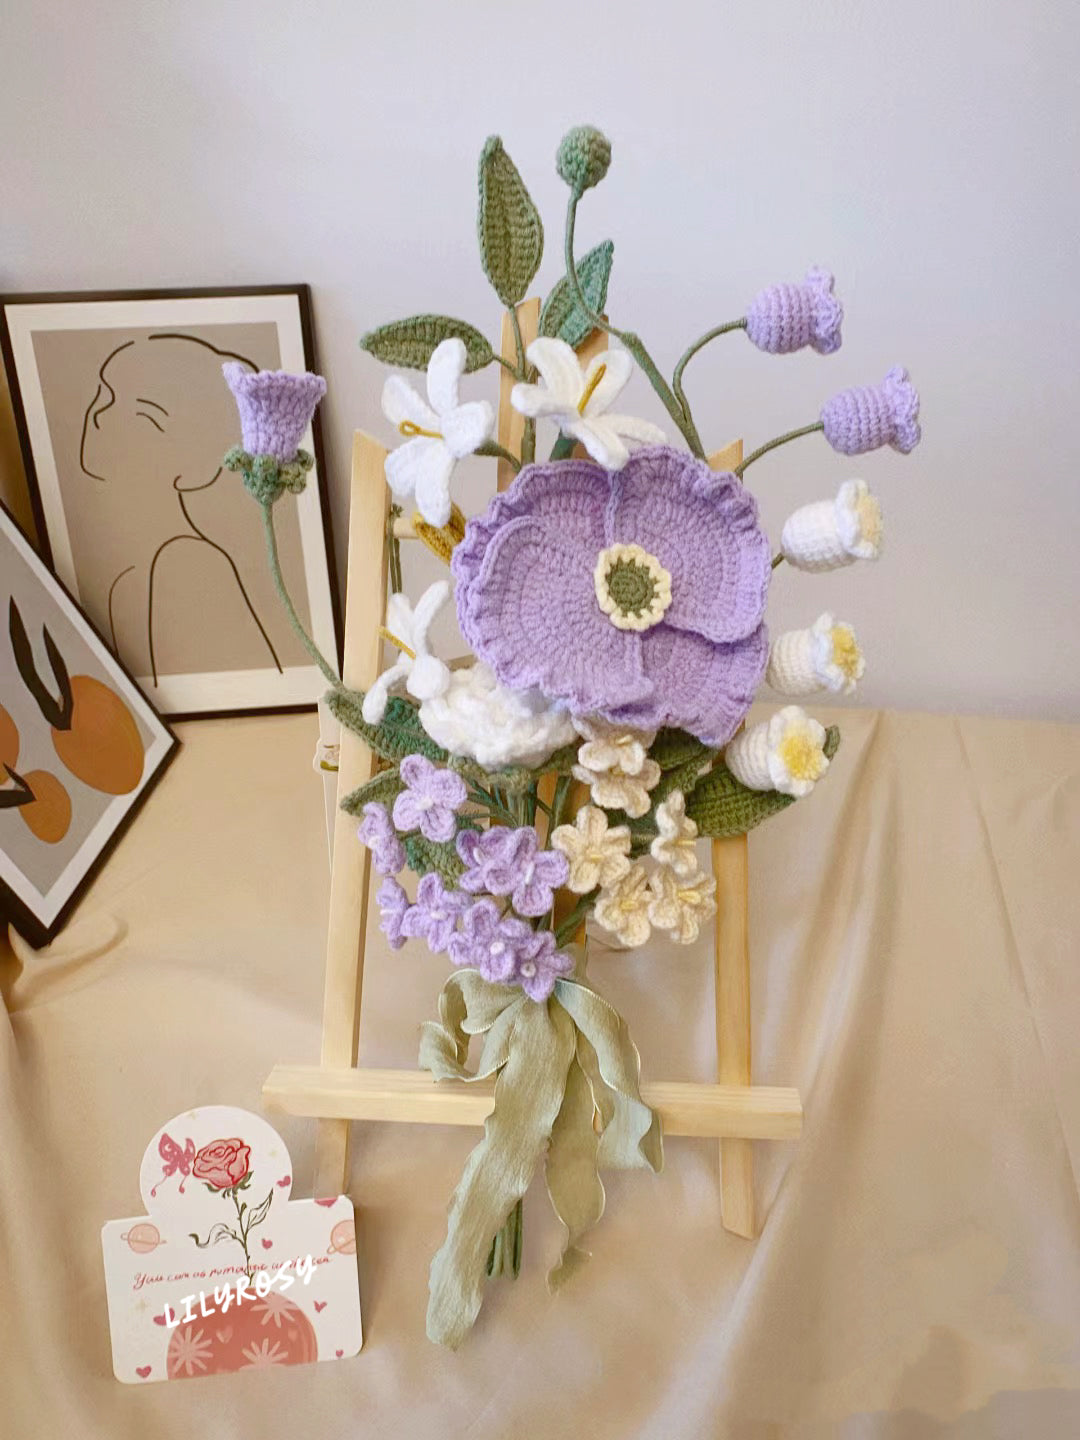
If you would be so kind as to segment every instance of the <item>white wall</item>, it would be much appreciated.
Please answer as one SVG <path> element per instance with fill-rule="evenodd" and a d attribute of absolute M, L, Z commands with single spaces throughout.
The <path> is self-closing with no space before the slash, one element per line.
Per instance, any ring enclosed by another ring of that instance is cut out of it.
<path fill-rule="evenodd" d="M 833 267 L 848 316 L 839 355 L 767 358 L 736 334 L 704 353 L 687 377 L 707 445 L 744 433 L 750 445 L 813 417 L 826 394 L 905 362 L 923 394 L 924 443 L 908 460 L 888 452 L 851 465 L 814 437 L 748 472 L 774 533 L 789 509 L 861 471 L 884 496 L 890 530 L 884 561 L 820 579 L 780 573 L 770 618 L 780 626 L 811 618 L 827 605 L 856 623 L 871 663 L 862 697 L 869 703 L 1080 718 L 1077 546 L 1080 531 L 1078 338 L 1080 6 L 1069 0 L 915 0 L 889 5 L 843 0 L 756 0 L 752 3 L 492 3 L 303 4 L 274 1 L 6 0 L 0 20 L 0 290 L 173 286 L 308 280 L 314 287 L 318 352 L 332 389 L 326 406 L 339 544 L 343 541 L 349 431 L 380 427 L 380 368 L 357 350 L 356 337 L 369 326 L 425 308 L 455 312 L 496 331 L 495 303 L 480 270 L 473 237 L 475 160 L 485 135 L 499 130 L 543 209 L 550 244 L 541 289 L 555 280 L 565 191 L 552 167 L 556 143 L 568 125 L 588 119 L 610 133 L 616 152 L 608 180 L 582 204 L 580 245 L 615 238 L 612 318 L 637 328 L 667 368 L 693 334 L 740 311 L 759 285 L 800 276 L 808 261 Z M 639 408 L 664 418 L 644 389 Z M 491 375 L 470 382 L 491 394 Z"/>

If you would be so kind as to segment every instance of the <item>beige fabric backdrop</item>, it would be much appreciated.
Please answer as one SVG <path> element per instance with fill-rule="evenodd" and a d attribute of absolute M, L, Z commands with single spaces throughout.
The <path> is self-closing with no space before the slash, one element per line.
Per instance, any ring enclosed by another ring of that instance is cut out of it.
<path fill-rule="evenodd" d="M 1080 1055 L 1075 1039 L 1080 1016 L 1080 729 L 1040 724 L 847 711 L 839 760 L 817 793 L 751 839 L 755 1078 L 800 1086 L 807 1115 L 802 1142 L 756 1146 L 762 1237 L 751 1245 L 720 1229 L 715 1143 L 669 1140 L 664 1175 L 614 1176 L 588 1268 L 555 1300 L 542 1282 L 559 1237 L 541 1190 L 526 1201 L 526 1262 L 519 1282 L 492 1287 L 473 1337 L 453 1356 L 424 1339 L 427 1265 L 444 1232 L 445 1204 L 475 1135 L 461 1130 L 358 1125 L 351 1190 L 358 1207 L 366 1347 L 357 1360 L 283 1372 L 130 1389 L 112 1379 L 98 1232 L 104 1220 L 133 1213 L 143 1145 L 162 1121 L 192 1105 L 223 1101 L 260 1109 L 259 1084 L 275 1060 L 317 1058 L 327 882 L 321 791 L 308 765 L 316 728 L 311 717 L 262 718 L 181 726 L 184 750 L 81 909 L 122 916 L 127 938 L 87 963 L 2 956 L 0 1159 L 0 1429 L 6 1437 L 381 1437 L 467 1436 L 474 1440 L 838 1437 L 848 1440 L 951 1436 L 1053 1440 L 1080 1432 Z M 628 1018 L 651 1077 L 709 1078 L 714 1061 L 708 949 L 661 947 L 631 957 L 597 953 L 590 969 Z M 367 972 L 363 1058 L 371 1064 L 413 1064 L 418 1023 L 431 1013 L 446 964 L 410 947 L 393 956 L 376 940 Z M 313 1125 L 283 1120 L 299 1196 L 311 1185 Z"/>

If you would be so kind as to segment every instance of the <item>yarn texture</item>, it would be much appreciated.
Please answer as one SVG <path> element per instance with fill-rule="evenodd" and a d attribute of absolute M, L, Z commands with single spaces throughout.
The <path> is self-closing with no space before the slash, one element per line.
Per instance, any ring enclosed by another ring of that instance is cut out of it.
<path fill-rule="evenodd" d="M 513 308 L 524 299 L 530 284 L 539 267 L 543 252 L 543 228 L 540 216 L 516 167 L 496 135 L 486 142 L 479 161 L 479 207 L 477 228 L 483 268 L 500 299 L 507 308 Z"/>
<path fill-rule="evenodd" d="M 890 370 L 880 385 L 851 388 L 836 394 L 827 401 L 820 414 L 826 439 L 835 450 L 848 455 L 860 454 L 888 445 L 905 455 L 914 449 L 922 436 L 918 420 L 920 400 L 904 366 L 897 366 Z"/>
<path fill-rule="evenodd" d="M 611 143 L 597 128 L 590 126 L 580 126 L 572 129 L 564 136 L 557 150 L 556 161 L 557 173 L 577 196 L 600 183 L 607 173 L 611 159 Z"/>
<path fill-rule="evenodd" d="M 268 455 L 284 465 L 297 457 L 298 447 L 327 388 L 325 380 L 320 376 L 308 373 L 294 375 L 283 371 L 252 371 L 241 362 L 227 362 L 221 369 L 236 401 L 240 419 L 244 449 L 255 457 Z"/>
<path fill-rule="evenodd" d="M 771 354 L 787 354 L 809 346 L 822 355 L 833 354 L 841 345 L 842 303 L 833 295 L 834 277 L 829 271 L 815 267 L 809 270 L 802 285 L 780 284 L 765 288 L 755 296 L 747 310 L 746 327 L 748 336 L 757 347 Z"/>

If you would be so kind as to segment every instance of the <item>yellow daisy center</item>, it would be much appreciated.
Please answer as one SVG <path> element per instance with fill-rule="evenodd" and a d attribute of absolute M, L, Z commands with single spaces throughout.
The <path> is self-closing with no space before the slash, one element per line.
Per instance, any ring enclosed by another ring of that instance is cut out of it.
<path fill-rule="evenodd" d="M 861 538 L 876 548 L 880 546 L 883 534 L 883 518 L 879 503 L 873 495 L 869 493 L 860 497 L 856 503 L 856 512 L 858 516 Z"/>
<path fill-rule="evenodd" d="M 831 629 L 832 662 L 841 672 L 847 680 L 856 680 L 861 655 L 853 629 L 847 625 L 837 625 Z"/>
<path fill-rule="evenodd" d="M 806 731 L 799 729 L 791 729 L 778 746 L 777 752 L 789 774 L 794 780 L 816 782 L 825 771 L 825 757 L 821 749 Z"/>

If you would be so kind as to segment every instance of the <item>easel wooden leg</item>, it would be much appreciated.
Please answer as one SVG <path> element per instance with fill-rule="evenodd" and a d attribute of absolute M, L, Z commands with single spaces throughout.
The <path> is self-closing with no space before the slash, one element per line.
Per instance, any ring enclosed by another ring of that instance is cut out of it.
<path fill-rule="evenodd" d="M 748 847 L 745 835 L 712 842 L 713 867 L 717 883 L 716 900 L 718 907 L 715 944 L 716 1027 L 719 1078 L 721 1084 L 750 1086 L 751 1076 L 750 989 L 747 912 L 748 902 Z M 720 1167 L 722 1218 L 725 1229 L 750 1239 L 755 1235 L 752 1142 L 748 1139 L 721 1139 L 720 1144 Z"/>

